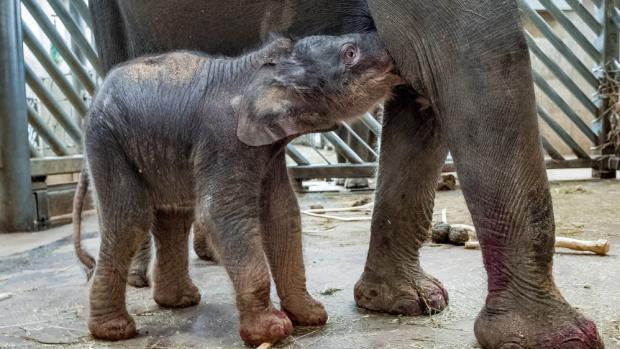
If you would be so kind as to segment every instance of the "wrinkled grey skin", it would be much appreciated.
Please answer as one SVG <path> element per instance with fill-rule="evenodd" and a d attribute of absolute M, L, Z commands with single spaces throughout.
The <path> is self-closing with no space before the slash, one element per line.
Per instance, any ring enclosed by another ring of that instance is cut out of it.
<path fill-rule="evenodd" d="M 301 325 L 323 325 L 328 318 L 323 306 L 307 293 L 303 263 L 299 209 L 287 177 L 284 151 L 286 144 L 296 136 L 311 132 L 335 129 L 339 121 L 352 119 L 386 99 L 394 86 L 402 81 L 392 70 L 393 65 L 376 34 L 351 34 L 343 36 L 310 36 L 293 44 L 287 39 L 276 39 L 255 52 L 236 58 L 217 58 L 198 53 L 183 51 L 135 59 L 112 70 L 103 83 L 93 103 L 84 128 L 84 146 L 89 176 L 93 183 L 100 221 L 101 245 L 90 293 L 89 328 L 94 337 L 111 340 L 125 339 L 136 335 L 135 323 L 125 309 L 125 289 L 132 259 L 150 232 L 154 236 L 156 251 L 153 275 L 153 297 L 163 307 L 186 307 L 199 303 L 200 293 L 188 274 L 188 238 L 191 225 L 208 227 L 235 289 L 242 339 L 250 345 L 277 341 L 290 335 L 293 323 Z M 283 311 L 276 310 L 270 299 L 270 274 L 274 279 Z"/>
<path fill-rule="evenodd" d="M 567 304 L 554 284 L 552 273 L 554 223 L 538 130 L 529 58 L 515 0 L 432 1 L 424 0 L 289 0 L 285 1 L 253 0 L 230 2 L 187 0 L 151 1 L 91 0 L 98 49 L 106 67 L 145 53 L 185 48 L 217 53 L 235 54 L 254 45 L 271 30 L 295 35 L 334 34 L 372 30 L 375 26 L 412 88 L 400 88 L 392 102 L 386 105 L 370 247 L 364 272 L 354 290 L 357 306 L 384 312 L 413 315 L 443 310 L 449 301 L 442 284 L 421 268 L 418 252 L 430 228 L 436 180 L 449 147 L 454 157 L 462 187 L 480 239 L 488 281 L 489 295 L 476 323 L 475 335 L 483 348 L 602 348 L 595 325 Z M 418 95 L 427 96 L 431 107 L 422 112 L 414 102 Z"/>

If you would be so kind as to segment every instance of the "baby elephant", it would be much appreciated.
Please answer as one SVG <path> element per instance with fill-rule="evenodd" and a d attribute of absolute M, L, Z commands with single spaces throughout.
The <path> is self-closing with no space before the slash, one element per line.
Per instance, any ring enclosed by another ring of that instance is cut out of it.
<path fill-rule="evenodd" d="M 135 59 L 112 70 L 94 100 L 84 131 L 86 165 L 94 186 L 101 231 L 101 246 L 90 292 L 89 329 L 95 337 L 111 340 L 125 339 L 136 335 L 135 323 L 126 310 L 125 291 L 130 262 L 140 244 L 151 230 L 155 240 L 156 254 L 152 281 L 155 302 L 164 307 L 186 307 L 199 303 L 200 293 L 188 274 L 188 234 L 194 220 L 212 231 L 224 265 L 233 283 L 239 312 L 241 337 L 249 345 L 278 341 L 291 333 L 293 323 L 301 325 L 323 325 L 327 319 L 325 309 L 307 292 L 302 253 L 299 209 L 288 180 L 285 159 L 285 145 L 295 137 L 305 133 L 335 129 L 338 122 L 358 116 L 388 97 L 392 87 L 402 81 L 393 71 L 393 63 L 375 34 L 353 34 L 339 37 L 317 36 L 304 38 L 293 44 L 289 39 L 277 38 L 256 51 L 237 58 L 212 57 L 197 52 L 177 52 Z M 270 299 L 270 270 L 281 301 L 282 311 L 276 309 Z"/>

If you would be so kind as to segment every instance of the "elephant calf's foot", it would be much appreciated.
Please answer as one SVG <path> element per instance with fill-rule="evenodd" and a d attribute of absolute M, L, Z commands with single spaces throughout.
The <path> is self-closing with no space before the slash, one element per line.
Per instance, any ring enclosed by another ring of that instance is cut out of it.
<path fill-rule="evenodd" d="M 219 254 L 215 251 L 214 247 L 203 241 L 197 241 L 197 239 L 194 239 L 194 250 L 198 257 L 203 260 L 213 262 L 219 264 L 220 262 Z"/>
<path fill-rule="evenodd" d="M 148 275 L 147 277 L 147 273 L 144 269 L 144 271 L 140 270 L 141 271 L 130 271 L 127 281 L 129 285 L 138 288 L 142 288 L 147 287 L 150 285 Z"/>
<path fill-rule="evenodd" d="M 199 289 L 190 281 L 186 281 L 183 286 L 179 286 L 169 284 L 164 287 L 155 287 L 154 294 L 154 301 L 161 306 L 167 308 L 183 308 L 199 304 L 201 297 Z"/>
<path fill-rule="evenodd" d="M 307 294 L 295 297 L 288 297 L 281 302 L 283 311 L 286 313 L 294 325 L 303 326 L 322 326 L 327 322 L 328 316 L 322 304 Z"/>
<path fill-rule="evenodd" d="M 448 305 L 448 296 L 447 292 L 441 283 L 433 277 L 424 273 L 417 274 L 417 275 L 410 284 L 396 278 L 389 280 L 382 278 L 369 276 L 366 271 L 361 279 L 356 283 L 354 293 L 356 304 L 361 307 L 370 310 L 410 316 L 425 315 L 441 312 Z"/>
<path fill-rule="evenodd" d="M 132 317 L 129 314 L 125 313 L 112 317 L 109 315 L 98 317 L 91 317 L 88 324 L 89 329 L 92 335 L 96 338 L 106 340 L 114 341 L 128 339 L 136 336 L 137 333 L 135 323 Z"/>
<path fill-rule="evenodd" d="M 241 324 L 240 327 L 240 335 L 242 339 L 247 345 L 256 346 L 266 342 L 275 343 L 287 337 L 292 333 L 293 329 L 292 323 L 284 312 L 272 309 L 265 312 L 257 313 L 242 313 L 240 317 Z"/>
<path fill-rule="evenodd" d="M 574 310 L 571 306 L 560 300 L 553 300 L 529 305 L 504 302 L 505 306 L 498 306 L 491 310 L 485 307 L 478 316 L 475 325 L 475 335 L 482 347 L 490 349 L 525 348 L 564 349 L 602 349 L 604 346 L 597 332 L 596 324 Z"/>

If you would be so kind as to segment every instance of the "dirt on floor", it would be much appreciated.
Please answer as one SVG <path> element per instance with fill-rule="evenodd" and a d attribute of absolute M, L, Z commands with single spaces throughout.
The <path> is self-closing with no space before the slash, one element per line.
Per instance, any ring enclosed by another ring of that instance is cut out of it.
<path fill-rule="evenodd" d="M 94 340 L 89 334 L 86 325 L 88 287 L 83 273 L 74 255 L 70 235 L 70 225 L 54 229 L 59 239 L 34 248 L 24 249 L 20 236 L 0 235 L 0 247 L 12 246 L 21 252 L 0 258 L 0 348 L 53 347 L 82 348 L 245 348 L 238 335 L 238 320 L 232 288 L 223 267 L 202 261 L 192 254 L 190 262 L 192 277 L 202 292 L 202 301 L 198 306 L 186 309 L 172 310 L 159 308 L 153 300 L 149 289 L 127 288 L 128 311 L 134 316 L 140 335 L 134 339 L 113 343 Z M 357 308 L 353 300 L 353 287 L 363 269 L 369 238 L 369 221 L 341 222 L 331 219 L 303 216 L 303 239 L 309 289 L 314 296 L 325 304 L 331 318 L 324 328 L 301 328 L 275 348 L 478 348 L 473 332 L 473 322 L 484 301 L 486 290 L 486 278 L 479 251 L 454 246 L 427 244 L 421 251 L 423 267 L 442 281 L 450 293 L 450 305 L 443 313 L 429 317 L 404 317 L 379 314 Z M 563 250 L 556 253 L 554 273 L 556 281 L 568 301 L 595 320 L 608 348 L 620 348 L 620 181 L 553 183 L 552 189 L 558 235 L 581 239 L 608 239 L 611 243 L 611 255 L 603 257 Z M 348 207 L 363 199 L 372 199 L 372 192 L 350 193 L 313 193 L 300 195 L 302 210 L 314 205 L 328 207 Z M 438 192 L 435 209 L 436 213 L 446 208 L 448 222 L 470 224 L 470 219 L 461 191 Z M 98 248 L 96 217 L 92 214 L 85 218 L 85 245 L 93 254 Z M 362 212 L 337 215 L 351 217 L 371 217 Z M 35 233 L 44 237 L 47 232 Z"/>

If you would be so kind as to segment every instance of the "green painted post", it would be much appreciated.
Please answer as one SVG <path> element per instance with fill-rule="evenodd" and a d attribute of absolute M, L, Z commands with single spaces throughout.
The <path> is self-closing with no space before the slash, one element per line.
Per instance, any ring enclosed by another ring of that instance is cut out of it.
<path fill-rule="evenodd" d="M 20 0 L 0 0 L 0 7 L 0 232 L 31 231 L 34 227 L 35 215 L 30 170 L 30 154 L 28 138 L 25 87 L 20 8 Z"/>

